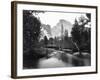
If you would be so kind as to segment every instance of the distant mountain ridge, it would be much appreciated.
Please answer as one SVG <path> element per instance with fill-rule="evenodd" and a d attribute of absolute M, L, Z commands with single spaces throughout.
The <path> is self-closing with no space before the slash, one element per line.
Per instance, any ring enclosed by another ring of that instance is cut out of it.
<path fill-rule="evenodd" d="M 47 38 L 53 37 L 52 36 L 52 35 L 51 31 L 52 33 L 50 25 L 46 24 L 48 25 L 44 24 L 42 24 L 41 26 L 42 30 L 41 28 L 42 37 L 47 36 Z"/>
<path fill-rule="evenodd" d="M 60 37 L 61 35 L 61 26 L 63 26 L 64 30 L 68 30 L 68 34 L 69 36 L 72 28 L 72 24 L 70 22 L 63 19 L 60 19 L 58 23 L 56 24 L 57 25 L 51 28 L 51 26 L 47 24 L 46 26 L 46 24 L 42 24 L 41 26 L 42 30 L 41 28 L 42 38 L 45 36 L 47 36 L 48 40 L 50 37 Z"/>

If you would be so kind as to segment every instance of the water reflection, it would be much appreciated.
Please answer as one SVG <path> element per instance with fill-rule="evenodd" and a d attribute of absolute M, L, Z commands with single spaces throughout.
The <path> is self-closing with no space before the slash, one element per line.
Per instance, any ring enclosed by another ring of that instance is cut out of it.
<path fill-rule="evenodd" d="M 69 67 L 84 66 L 90 66 L 91 65 L 91 61 L 90 54 L 85 52 L 83 52 L 81 56 L 80 56 L 78 52 L 72 54 L 63 52 L 63 51 L 54 50 L 52 53 L 48 54 L 48 56 L 40 57 L 42 58 L 37 58 L 37 57 L 35 54 L 36 57 L 32 56 L 28 57 L 26 55 L 26 59 L 23 60 L 27 60 L 23 62 L 25 62 L 24 67 L 24 69 L 28 69 L 41 68 L 50 68 L 65 67 Z"/>
<path fill-rule="evenodd" d="M 63 67 L 68 67 L 81 66 L 90 66 L 90 58 L 86 56 L 88 55 L 86 55 L 80 58 L 74 55 L 67 53 L 58 53 L 54 54 L 51 54 L 53 55 L 49 58 L 48 59 L 44 58 L 40 59 L 38 63 L 38 68 L 50 68 Z"/>

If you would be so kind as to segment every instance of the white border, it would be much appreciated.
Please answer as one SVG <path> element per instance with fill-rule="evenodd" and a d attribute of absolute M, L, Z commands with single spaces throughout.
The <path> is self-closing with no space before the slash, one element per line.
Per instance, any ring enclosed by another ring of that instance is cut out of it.
<path fill-rule="evenodd" d="M 96 70 L 96 37 L 95 39 L 96 31 L 96 10 L 91 8 L 84 8 L 64 7 L 53 6 L 37 5 L 33 5 L 21 4 L 17 4 L 17 52 L 18 50 L 17 55 L 17 76 L 27 76 L 44 75 L 55 74 L 72 73 L 87 72 L 92 72 Z M 44 10 L 55 11 L 74 12 L 78 12 L 91 13 L 91 24 L 92 22 L 91 27 L 91 66 L 87 67 L 73 67 L 67 68 L 69 67 L 65 68 L 60 68 L 44 69 L 35 69 L 23 70 L 23 41 L 22 43 L 23 39 L 23 12 L 22 14 L 23 10 Z"/>

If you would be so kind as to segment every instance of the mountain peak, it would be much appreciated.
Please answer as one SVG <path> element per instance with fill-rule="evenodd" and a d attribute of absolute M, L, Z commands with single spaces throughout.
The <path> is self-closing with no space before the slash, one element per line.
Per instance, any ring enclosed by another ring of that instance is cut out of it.
<path fill-rule="evenodd" d="M 63 25 L 63 31 L 68 30 L 68 35 L 69 37 L 71 32 L 72 26 L 72 24 L 70 22 L 63 19 L 60 19 L 58 23 L 57 22 L 56 27 L 55 25 L 52 29 L 52 36 L 55 37 L 60 37 L 61 35 L 62 27 Z"/>

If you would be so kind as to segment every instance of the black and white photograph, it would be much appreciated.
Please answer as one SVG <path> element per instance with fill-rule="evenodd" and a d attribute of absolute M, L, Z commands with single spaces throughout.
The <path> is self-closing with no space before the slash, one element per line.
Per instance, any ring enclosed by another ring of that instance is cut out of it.
<path fill-rule="evenodd" d="M 45 3 L 27 2 L 20 2 L 14 1 L 16 2 L 12 2 L 12 34 L 12 57 L 11 55 L 12 61 L 12 77 L 17 78 L 28 77 L 57 76 L 63 75 L 86 74 L 97 73 L 97 7 L 95 6 L 78 5 L 60 4 Z"/>
<path fill-rule="evenodd" d="M 64 67 L 68 67 L 87 66 L 91 66 L 91 15 L 90 13 L 86 13 L 64 12 L 45 11 L 33 10 L 23 10 L 23 69 L 46 68 L 51 68 Z"/>

